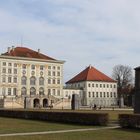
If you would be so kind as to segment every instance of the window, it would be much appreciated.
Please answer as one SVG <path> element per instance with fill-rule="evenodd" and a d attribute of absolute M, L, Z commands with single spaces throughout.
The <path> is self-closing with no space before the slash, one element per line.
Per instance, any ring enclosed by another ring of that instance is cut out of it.
<path fill-rule="evenodd" d="M 110 88 L 112 88 L 112 85 L 110 85 Z"/>
<path fill-rule="evenodd" d="M 48 69 L 51 69 L 51 66 L 48 66 Z"/>
<path fill-rule="evenodd" d="M 17 95 L 17 88 L 13 88 L 13 95 Z"/>
<path fill-rule="evenodd" d="M 14 67 L 17 67 L 17 63 L 14 63 Z"/>
<path fill-rule="evenodd" d="M 60 66 L 58 66 L 57 69 L 60 70 Z"/>
<path fill-rule="evenodd" d="M 91 97 L 91 92 L 89 92 L 89 97 Z"/>
<path fill-rule="evenodd" d="M 53 72 L 53 76 L 55 76 L 55 72 Z"/>
<path fill-rule="evenodd" d="M 110 96 L 112 97 L 113 96 L 111 91 Z"/>
<path fill-rule="evenodd" d="M 31 87 L 30 90 L 30 95 L 36 95 L 36 89 L 33 87 Z"/>
<path fill-rule="evenodd" d="M 2 82 L 5 83 L 6 81 L 6 77 L 4 75 L 2 78 Z"/>
<path fill-rule="evenodd" d="M 104 89 L 105 88 L 105 84 L 103 84 Z"/>
<path fill-rule="evenodd" d="M 30 85 L 35 85 L 36 83 L 36 79 L 33 75 L 30 79 Z"/>
<path fill-rule="evenodd" d="M 4 73 L 6 73 L 6 68 L 3 68 L 2 71 Z"/>
<path fill-rule="evenodd" d="M 55 89 L 53 89 L 53 95 L 55 95 Z"/>
<path fill-rule="evenodd" d="M 96 97 L 98 97 L 98 92 L 96 92 Z"/>
<path fill-rule="evenodd" d="M 27 90 L 24 86 L 23 88 L 22 86 L 21 93 L 22 96 L 27 94 Z"/>
<path fill-rule="evenodd" d="M 3 66 L 6 66 L 6 62 L 3 62 Z"/>
<path fill-rule="evenodd" d="M 43 70 L 44 68 L 44 66 L 42 64 L 40 67 L 40 70 Z"/>
<path fill-rule="evenodd" d="M 104 97 L 106 97 L 105 92 L 104 93 Z"/>
<path fill-rule="evenodd" d="M 6 87 L 2 88 L 2 95 L 5 96 L 6 94 L 6 88 L 4 88 Z"/>
<path fill-rule="evenodd" d="M 8 66 L 12 66 L 12 63 L 8 63 Z"/>
<path fill-rule="evenodd" d="M 41 77 L 39 79 L 39 85 L 44 85 L 44 79 L 45 78 Z"/>
<path fill-rule="evenodd" d="M 11 83 L 12 81 L 12 77 L 8 77 L 8 83 Z"/>
<path fill-rule="evenodd" d="M 8 74 L 11 74 L 12 72 L 12 70 L 10 69 L 8 69 Z"/>
<path fill-rule="evenodd" d="M 48 71 L 48 76 L 51 76 L 51 71 Z"/>
<path fill-rule="evenodd" d="M 100 97 L 102 97 L 102 92 L 100 92 Z"/>
<path fill-rule="evenodd" d="M 107 97 L 109 97 L 109 92 L 107 92 Z"/>
<path fill-rule="evenodd" d="M 60 84 L 60 79 L 57 79 L 57 84 Z"/>
<path fill-rule="evenodd" d="M 14 74 L 17 74 L 17 69 L 14 69 Z"/>
<path fill-rule="evenodd" d="M 51 84 L 51 79 L 48 79 L 48 84 Z"/>
<path fill-rule="evenodd" d="M 98 87 L 98 84 L 96 84 L 96 87 Z"/>
<path fill-rule="evenodd" d="M 17 77 L 14 77 L 14 83 L 17 83 Z"/>
<path fill-rule="evenodd" d="M 92 87 L 94 87 L 94 84 L 92 84 Z"/>
<path fill-rule="evenodd" d="M 116 93 L 114 91 L 114 96 L 116 99 Z"/>
<path fill-rule="evenodd" d="M 102 84 L 100 84 L 100 87 L 102 87 Z"/>
<path fill-rule="evenodd" d="M 48 95 L 51 95 L 51 89 L 48 89 Z"/>
<path fill-rule="evenodd" d="M 21 83 L 22 85 L 26 85 L 27 83 L 27 79 L 24 75 L 21 79 Z"/>
<path fill-rule="evenodd" d="M 108 83 L 107 85 L 107 89 L 109 87 Z"/>
<path fill-rule="evenodd" d="M 89 82 L 88 87 L 90 87 L 90 83 Z"/>
<path fill-rule="evenodd" d="M 93 91 L 92 93 L 92 97 L 94 97 L 95 96 Z"/>
<path fill-rule="evenodd" d="M 26 64 L 23 64 L 22 67 L 24 69 L 26 69 Z"/>
<path fill-rule="evenodd" d="M 31 69 L 35 69 L 35 65 L 31 65 Z"/>
<path fill-rule="evenodd" d="M 39 89 L 39 95 L 44 95 L 44 89 L 45 88 L 41 87 Z"/>
<path fill-rule="evenodd" d="M 53 66 L 54 71 L 55 70 L 55 66 Z"/>
<path fill-rule="evenodd" d="M 8 95 L 11 95 L 11 88 L 8 88 Z"/>
<path fill-rule="evenodd" d="M 57 76 L 60 76 L 60 72 L 57 72 Z"/>
<path fill-rule="evenodd" d="M 114 88 L 116 88 L 116 85 L 114 85 Z"/>
<path fill-rule="evenodd" d="M 60 90 L 57 90 L 57 96 L 60 96 Z"/>
<path fill-rule="evenodd" d="M 53 79 L 53 84 L 55 84 L 55 79 Z"/>

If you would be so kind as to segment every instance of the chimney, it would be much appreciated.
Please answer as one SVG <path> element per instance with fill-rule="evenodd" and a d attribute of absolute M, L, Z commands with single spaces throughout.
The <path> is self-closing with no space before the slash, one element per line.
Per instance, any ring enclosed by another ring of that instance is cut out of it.
<path fill-rule="evenodd" d="M 10 53 L 10 47 L 8 47 L 7 52 Z"/>
<path fill-rule="evenodd" d="M 90 70 L 92 66 L 91 67 L 91 63 L 89 66 Z"/>
<path fill-rule="evenodd" d="M 15 46 L 12 46 L 12 50 L 13 52 L 15 48 L 13 47 Z"/>
<path fill-rule="evenodd" d="M 38 49 L 38 53 L 40 53 L 40 49 Z"/>

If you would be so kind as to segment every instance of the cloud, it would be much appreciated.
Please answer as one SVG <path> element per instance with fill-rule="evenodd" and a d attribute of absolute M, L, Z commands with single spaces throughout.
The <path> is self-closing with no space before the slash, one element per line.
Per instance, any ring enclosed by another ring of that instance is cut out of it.
<path fill-rule="evenodd" d="M 140 8 L 139 10 L 140 1 L 136 0 L 135 1 L 129 0 L 119 0 L 115 1 L 109 0 L 67 0 L 29 0 L 15 0 L 14 2 L 10 0 L 8 1 L 0 1 L 0 20 L 1 18 L 0 27 L 0 52 L 6 51 L 6 47 L 14 45 L 20 45 L 21 42 L 21 38 L 23 38 L 23 44 L 26 46 L 36 50 L 40 48 L 42 52 L 47 54 L 58 59 L 66 60 L 65 66 L 65 70 L 64 81 L 69 80 L 72 76 L 76 74 L 82 70 L 91 63 L 93 65 L 105 73 L 111 76 L 112 68 L 113 66 L 119 64 L 127 64 L 133 67 L 139 66 L 139 46 L 140 42 L 139 38 L 140 34 Z"/>

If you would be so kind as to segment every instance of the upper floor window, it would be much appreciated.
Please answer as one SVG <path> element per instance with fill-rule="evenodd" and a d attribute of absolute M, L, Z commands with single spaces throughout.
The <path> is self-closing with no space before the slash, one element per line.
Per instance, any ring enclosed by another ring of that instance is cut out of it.
<path fill-rule="evenodd" d="M 48 66 L 48 69 L 51 69 L 51 66 Z"/>
<path fill-rule="evenodd" d="M 2 78 L 2 82 L 5 83 L 6 81 L 6 76 L 3 76 Z"/>
<path fill-rule="evenodd" d="M 53 72 L 53 76 L 55 76 L 55 72 Z"/>
<path fill-rule="evenodd" d="M 89 82 L 88 87 L 90 87 L 90 83 Z"/>
<path fill-rule="evenodd" d="M 112 88 L 112 84 L 111 83 L 110 88 Z"/>
<path fill-rule="evenodd" d="M 45 78 L 41 77 L 39 79 L 39 85 L 44 85 L 44 79 Z"/>
<path fill-rule="evenodd" d="M 53 79 L 53 84 L 55 84 L 55 79 Z"/>
<path fill-rule="evenodd" d="M 53 70 L 55 70 L 55 66 L 53 66 Z"/>
<path fill-rule="evenodd" d="M 11 83 L 12 81 L 12 77 L 8 77 L 8 83 Z"/>
<path fill-rule="evenodd" d="M 51 79 L 48 79 L 48 84 L 51 84 Z"/>
<path fill-rule="evenodd" d="M 89 92 L 89 97 L 91 97 L 91 92 Z"/>
<path fill-rule="evenodd" d="M 57 79 L 57 84 L 60 84 L 60 79 Z"/>
<path fill-rule="evenodd" d="M 21 95 L 26 95 L 27 93 L 27 89 L 24 87 L 22 87 L 21 91 Z"/>
<path fill-rule="evenodd" d="M 8 69 L 8 73 L 11 74 L 12 73 L 12 69 Z"/>
<path fill-rule="evenodd" d="M 14 69 L 14 74 L 17 74 L 17 69 Z"/>
<path fill-rule="evenodd" d="M 31 87 L 30 90 L 30 95 L 36 95 L 36 89 L 33 87 Z"/>
<path fill-rule="evenodd" d="M 13 88 L 13 95 L 17 95 L 17 88 Z"/>
<path fill-rule="evenodd" d="M 58 66 L 57 69 L 60 70 L 60 66 Z"/>
<path fill-rule="evenodd" d="M 27 81 L 27 78 L 24 76 L 22 76 L 21 80 L 21 84 L 24 85 L 26 85 Z"/>
<path fill-rule="evenodd" d="M 26 64 L 23 64 L 22 67 L 24 69 L 26 69 Z"/>
<path fill-rule="evenodd" d="M 60 72 L 57 72 L 57 76 L 60 76 Z"/>
<path fill-rule="evenodd" d="M 6 62 L 3 62 L 3 66 L 6 66 Z"/>
<path fill-rule="evenodd" d="M 51 71 L 48 71 L 48 76 L 51 76 Z"/>
<path fill-rule="evenodd" d="M 36 79 L 33 75 L 30 79 L 30 85 L 35 85 L 36 83 Z"/>
<path fill-rule="evenodd" d="M 2 71 L 2 73 L 6 73 L 6 68 L 3 68 Z"/>
<path fill-rule="evenodd" d="M 116 85 L 114 85 L 114 88 L 116 88 Z"/>
<path fill-rule="evenodd" d="M 11 88 L 8 88 L 8 95 L 11 95 Z"/>
<path fill-rule="evenodd" d="M 94 84 L 92 84 L 92 87 L 94 87 Z"/>
<path fill-rule="evenodd" d="M 100 84 L 100 87 L 102 87 L 102 84 Z"/>
<path fill-rule="evenodd" d="M 31 69 L 35 69 L 35 65 L 31 65 Z"/>
<path fill-rule="evenodd" d="M 17 63 L 14 63 L 14 67 L 17 67 Z"/>
<path fill-rule="evenodd" d="M 40 67 L 40 70 L 43 70 L 44 68 L 44 66 L 42 64 Z"/>
<path fill-rule="evenodd" d="M 95 97 L 94 92 L 92 92 L 92 97 Z"/>
<path fill-rule="evenodd" d="M 42 87 L 39 88 L 39 93 L 40 95 L 44 95 L 44 88 Z"/>
<path fill-rule="evenodd" d="M 12 66 L 12 63 L 8 63 L 8 66 Z"/>
<path fill-rule="evenodd" d="M 53 95 L 55 95 L 55 89 L 53 89 Z"/>
<path fill-rule="evenodd" d="M 96 87 L 98 87 L 98 84 L 96 84 Z"/>
<path fill-rule="evenodd" d="M 14 77 L 14 83 L 17 83 L 17 77 Z"/>

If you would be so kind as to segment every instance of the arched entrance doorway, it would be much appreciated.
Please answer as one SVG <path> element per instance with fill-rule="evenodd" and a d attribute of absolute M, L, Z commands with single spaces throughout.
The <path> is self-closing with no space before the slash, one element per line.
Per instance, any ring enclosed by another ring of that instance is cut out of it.
<path fill-rule="evenodd" d="M 48 99 L 43 99 L 43 107 L 47 107 L 48 105 Z"/>
<path fill-rule="evenodd" d="M 39 107 L 40 103 L 39 99 L 35 98 L 37 99 L 34 99 L 33 104 L 34 108 L 35 108 Z"/>

